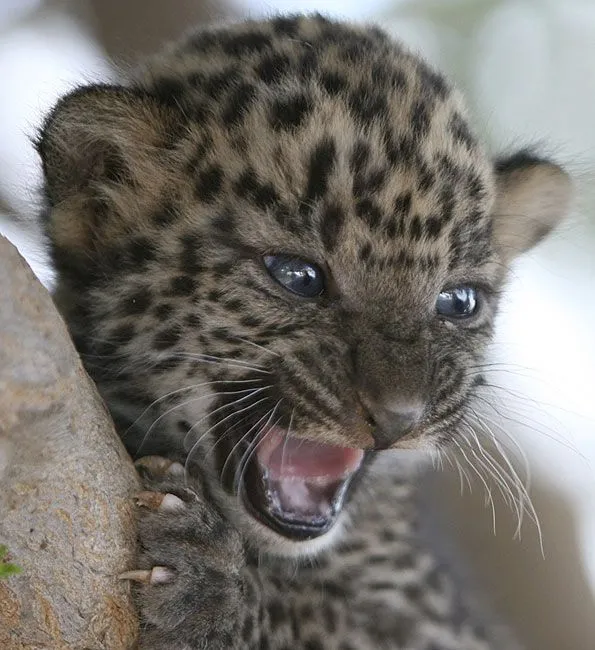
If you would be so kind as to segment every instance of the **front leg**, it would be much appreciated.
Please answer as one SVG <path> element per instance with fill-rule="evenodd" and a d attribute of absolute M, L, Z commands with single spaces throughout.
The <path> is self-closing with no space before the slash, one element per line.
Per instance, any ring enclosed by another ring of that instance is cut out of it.
<path fill-rule="evenodd" d="M 242 646 L 239 640 L 246 609 L 244 574 L 244 552 L 239 534 L 203 496 L 199 487 L 185 485 L 183 466 L 162 458 L 146 457 L 137 463 L 146 490 L 136 497 L 140 508 L 138 569 L 121 575 L 136 582 L 141 623 L 140 648 L 146 650 L 233 650 Z"/>

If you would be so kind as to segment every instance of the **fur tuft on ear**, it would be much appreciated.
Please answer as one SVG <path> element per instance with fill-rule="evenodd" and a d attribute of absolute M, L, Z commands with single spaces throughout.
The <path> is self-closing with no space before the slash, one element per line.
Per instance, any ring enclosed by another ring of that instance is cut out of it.
<path fill-rule="evenodd" d="M 493 233 L 495 244 L 503 258 L 508 261 L 534 246 L 562 221 L 568 210 L 572 196 L 572 183 L 570 177 L 561 167 L 526 150 L 522 150 L 510 156 L 497 160 L 494 166 L 496 175 L 496 200 L 493 212 Z"/>

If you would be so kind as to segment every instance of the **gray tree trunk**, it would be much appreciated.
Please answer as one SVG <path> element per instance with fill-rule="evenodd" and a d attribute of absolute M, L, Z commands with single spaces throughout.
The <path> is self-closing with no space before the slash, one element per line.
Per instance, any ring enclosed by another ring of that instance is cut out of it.
<path fill-rule="evenodd" d="M 0 235 L 0 543 L 8 546 L 11 561 L 21 566 L 23 572 L 0 582 L 0 646 L 1 650 L 122 649 L 134 647 L 138 624 L 127 582 L 118 581 L 118 574 L 134 566 L 135 524 L 132 496 L 138 488 L 135 470 L 113 428 L 106 409 L 81 364 L 64 325 L 48 294 L 12 245 Z"/>

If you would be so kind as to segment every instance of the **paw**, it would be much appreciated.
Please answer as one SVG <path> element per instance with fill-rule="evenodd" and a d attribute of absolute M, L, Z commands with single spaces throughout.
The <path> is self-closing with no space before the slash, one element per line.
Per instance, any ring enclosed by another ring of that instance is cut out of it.
<path fill-rule="evenodd" d="M 243 548 L 238 533 L 203 495 L 198 487 L 186 483 L 183 466 L 160 457 L 145 457 L 136 463 L 146 489 L 135 496 L 139 511 L 139 534 L 140 548 L 137 567 L 119 576 L 133 583 L 138 596 L 142 629 L 140 646 L 143 650 L 211 648 L 215 650 L 232 650 L 238 633 L 236 629 L 243 607 L 242 570 L 244 566 Z"/>

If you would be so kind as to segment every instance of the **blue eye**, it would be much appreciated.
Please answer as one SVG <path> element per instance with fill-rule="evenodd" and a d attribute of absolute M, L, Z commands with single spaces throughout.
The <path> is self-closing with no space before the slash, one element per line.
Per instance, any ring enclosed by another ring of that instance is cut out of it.
<path fill-rule="evenodd" d="M 324 291 L 324 275 L 322 271 L 318 266 L 306 261 L 286 255 L 268 255 L 263 257 L 264 264 L 271 276 L 284 287 L 291 292 L 304 297 L 313 298 L 318 296 Z"/>
<path fill-rule="evenodd" d="M 436 309 L 438 314 L 445 317 L 458 320 L 472 317 L 477 311 L 479 304 L 476 289 L 467 286 L 464 286 L 442 291 L 439 295 L 436 304 Z"/>

